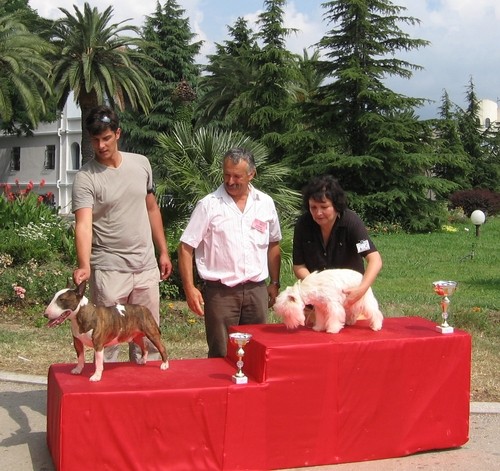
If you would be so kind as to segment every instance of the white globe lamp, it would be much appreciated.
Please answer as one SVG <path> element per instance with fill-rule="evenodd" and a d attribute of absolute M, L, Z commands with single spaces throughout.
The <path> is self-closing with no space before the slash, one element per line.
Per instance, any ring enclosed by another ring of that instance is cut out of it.
<path fill-rule="evenodd" d="M 486 217 L 483 211 L 479 210 L 474 210 L 471 215 L 470 217 L 471 221 L 476 227 L 476 237 L 480 236 L 479 235 L 480 227 L 485 221 Z"/>

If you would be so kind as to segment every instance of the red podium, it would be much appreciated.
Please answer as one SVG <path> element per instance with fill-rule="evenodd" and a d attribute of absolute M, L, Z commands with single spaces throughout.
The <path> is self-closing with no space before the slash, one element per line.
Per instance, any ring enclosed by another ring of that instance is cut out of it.
<path fill-rule="evenodd" d="M 386 319 L 382 331 L 373 333 L 363 321 L 336 334 L 317 333 L 309 329 L 287 330 L 282 324 L 241 326 L 236 330 L 253 334 L 245 350 L 243 371 L 251 378 L 246 386 L 233 384 L 231 378 L 235 371 L 236 349 L 230 344 L 227 359 L 172 360 L 169 371 L 160 371 L 158 361 L 142 366 L 125 363 L 107 364 L 101 382 L 92 384 L 88 379 L 94 366 L 88 365 L 81 376 L 70 375 L 71 365 L 54 365 L 49 369 L 48 388 L 47 441 L 57 471 L 102 470 L 202 470 L 275 469 L 390 458 L 427 450 L 457 447 L 467 442 L 469 429 L 471 337 L 460 329 L 449 335 L 438 334 L 432 322 L 414 317 Z"/>

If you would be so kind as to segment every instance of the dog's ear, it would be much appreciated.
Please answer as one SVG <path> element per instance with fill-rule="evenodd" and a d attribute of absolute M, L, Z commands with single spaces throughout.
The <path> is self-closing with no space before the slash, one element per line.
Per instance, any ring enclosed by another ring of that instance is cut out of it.
<path fill-rule="evenodd" d="M 85 292 L 86 286 L 86 281 L 82 281 L 77 287 L 75 291 L 79 297 L 83 297 Z"/>

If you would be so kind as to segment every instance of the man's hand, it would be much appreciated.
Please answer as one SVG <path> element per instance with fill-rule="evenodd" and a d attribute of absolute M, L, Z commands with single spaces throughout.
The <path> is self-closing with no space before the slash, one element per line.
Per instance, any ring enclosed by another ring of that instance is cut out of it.
<path fill-rule="evenodd" d="M 203 297 L 200 291 L 196 287 L 192 287 L 186 294 L 186 299 L 189 309 L 196 314 L 200 316 L 204 316 L 204 302 Z"/>
<path fill-rule="evenodd" d="M 91 272 L 90 268 L 78 268 L 74 270 L 73 275 L 73 279 L 74 283 L 78 286 L 79 285 L 83 282 L 88 280 L 90 278 L 90 274 Z"/>
<path fill-rule="evenodd" d="M 160 279 L 163 280 L 167 279 L 171 274 L 173 268 L 171 260 L 168 254 L 163 254 L 165 255 L 160 255 L 158 262 L 160 273 Z"/>

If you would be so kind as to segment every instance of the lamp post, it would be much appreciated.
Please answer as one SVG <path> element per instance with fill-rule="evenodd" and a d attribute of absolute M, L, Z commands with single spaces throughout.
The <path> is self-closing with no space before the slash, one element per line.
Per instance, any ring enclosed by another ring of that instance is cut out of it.
<path fill-rule="evenodd" d="M 473 211 L 470 217 L 471 221 L 476 227 L 476 237 L 479 237 L 480 227 L 485 221 L 486 217 L 483 211 L 479 210 L 474 210 L 476 211 Z"/>

